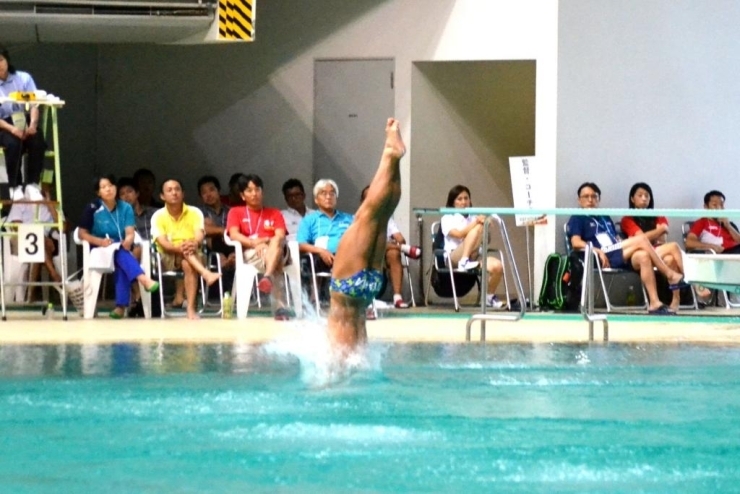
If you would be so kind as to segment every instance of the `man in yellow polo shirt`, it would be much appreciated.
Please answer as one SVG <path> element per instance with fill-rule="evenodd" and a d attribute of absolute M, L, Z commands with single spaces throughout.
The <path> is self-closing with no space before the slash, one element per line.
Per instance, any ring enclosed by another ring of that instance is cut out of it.
<path fill-rule="evenodd" d="M 184 195 L 181 183 L 176 179 L 168 179 L 162 185 L 160 198 L 165 202 L 165 207 L 155 212 L 152 218 L 151 238 L 155 240 L 158 250 L 162 256 L 163 269 L 170 270 L 182 269 L 184 273 L 184 281 L 187 304 L 187 315 L 189 319 L 198 319 L 196 300 L 199 274 L 209 286 L 216 282 L 221 275 L 209 271 L 203 264 L 199 255 L 204 236 L 204 218 L 202 212 L 198 209 L 184 204 Z"/>

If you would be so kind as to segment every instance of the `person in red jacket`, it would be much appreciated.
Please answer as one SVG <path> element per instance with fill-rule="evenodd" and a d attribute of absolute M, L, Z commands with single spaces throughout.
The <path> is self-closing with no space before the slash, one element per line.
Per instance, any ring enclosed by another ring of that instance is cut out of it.
<path fill-rule="evenodd" d="M 729 221 L 725 216 L 721 218 L 702 218 L 694 222 L 686 238 L 685 243 L 686 248 L 690 250 L 711 250 L 718 253 L 731 254 L 740 254 L 740 233 L 735 224 Z M 704 196 L 704 208 L 711 210 L 723 210 L 725 201 L 724 193 L 713 189 Z"/>
<path fill-rule="evenodd" d="M 226 229 L 230 238 L 241 243 L 243 247 L 244 262 L 253 265 L 263 276 L 257 285 L 261 292 L 270 293 L 276 320 L 289 320 L 292 314 L 284 307 L 285 287 L 283 269 L 289 258 L 286 242 L 286 227 L 281 211 L 275 208 L 263 207 L 263 181 L 258 175 L 239 175 L 235 185 L 246 205 L 240 206 L 232 206 L 228 213 Z"/>
<path fill-rule="evenodd" d="M 622 218 L 621 225 L 622 232 L 628 237 L 633 237 L 639 235 L 645 235 L 654 247 L 656 252 L 666 265 L 675 271 L 683 274 L 682 252 L 680 246 L 675 242 L 667 242 L 667 236 L 669 229 L 668 219 L 662 216 L 657 217 L 635 216 L 626 216 Z M 630 209 L 654 209 L 654 199 L 652 189 L 647 183 L 639 182 L 631 187 L 628 200 Z M 677 312 L 680 304 L 680 290 L 675 288 L 672 292 L 672 298 L 668 309 L 672 312 Z"/>

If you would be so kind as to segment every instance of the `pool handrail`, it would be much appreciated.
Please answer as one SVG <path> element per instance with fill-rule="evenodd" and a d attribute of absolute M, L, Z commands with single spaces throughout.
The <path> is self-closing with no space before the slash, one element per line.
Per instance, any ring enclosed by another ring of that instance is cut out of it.
<path fill-rule="evenodd" d="M 515 288 L 519 302 L 519 309 L 518 313 L 488 313 L 486 301 L 488 289 L 487 254 L 482 256 L 481 263 L 481 313 L 471 315 L 466 324 L 466 341 L 471 341 L 472 323 L 479 320 L 481 324 L 480 335 L 480 341 L 485 343 L 486 333 L 486 321 L 490 320 L 517 321 L 524 317 L 525 312 L 526 300 L 511 245 L 505 225 L 499 215 L 487 215 L 483 225 L 483 239 L 488 239 L 489 226 L 491 221 L 496 221 L 499 226 L 499 231 L 501 235 L 503 244 L 503 253 L 506 259 L 506 263 L 511 267 L 514 280 Z"/>
<path fill-rule="evenodd" d="M 413 212 L 417 217 L 417 222 L 421 224 L 425 215 L 463 214 L 488 216 L 484 226 L 484 238 L 488 238 L 488 225 L 492 218 L 499 223 L 505 248 L 504 252 L 508 256 L 515 274 L 515 285 L 520 302 L 520 313 L 515 315 L 505 314 L 486 314 L 485 296 L 487 292 L 487 277 L 483 275 L 482 286 L 482 310 L 480 314 L 474 314 L 466 323 L 466 340 L 470 342 L 471 326 L 475 320 L 481 320 L 481 341 L 485 341 L 485 320 L 503 320 L 516 321 L 524 317 L 525 298 L 507 234 L 500 215 L 555 216 L 592 216 L 596 214 L 600 216 L 627 216 L 650 217 L 663 216 L 668 218 L 701 217 L 711 218 L 740 217 L 740 210 L 736 209 L 713 210 L 707 209 L 649 209 L 615 208 L 530 208 L 496 207 L 484 208 L 480 207 L 462 208 L 442 207 L 444 208 L 413 208 Z M 606 314 L 596 314 L 594 310 L 593 269 L 591 269 L 593 245 L 588 242 L 585 253 L 585 263 L 580 306 L 580 312 L 589 325 L 589 342 L 594 340 L 594 323 L 599 321 L 603 322 L 603 341 L 609 341 L 608 321 Z M 487 256 L 483 256 L 482 265 L 483 272 L 486 273 Z M 740 292 L 740 287 L 735 291 Z"/>

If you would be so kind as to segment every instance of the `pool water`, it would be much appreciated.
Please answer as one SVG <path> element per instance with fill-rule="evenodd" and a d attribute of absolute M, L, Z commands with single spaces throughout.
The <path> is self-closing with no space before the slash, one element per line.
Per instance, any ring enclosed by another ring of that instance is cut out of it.
<path fill-rule="evenodd" d="M 353 369 L 328 382 L 317 378 L 317 364 L 304 354 L 279 345 L 167 345 L 149 343 L 112 345 L 0 346 L 0 492 L 150 492 L 154 493 L 299 492 L 732 492 L 740 485 L 740 349 L 690 345 L 426 344 L 371 344 Z"/>

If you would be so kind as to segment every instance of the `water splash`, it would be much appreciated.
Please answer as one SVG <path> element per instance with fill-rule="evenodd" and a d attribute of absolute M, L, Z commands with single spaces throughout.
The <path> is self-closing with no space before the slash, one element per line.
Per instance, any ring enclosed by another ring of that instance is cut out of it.
<path fill-rule="evenodd" d="M 347 382 L 356 374 L 369 371 L 379 371 L 384 348 L 361 346 L 347 355 L 344 350 L 335 348 L 330 342 L 327 329 L 327 320 L 316 313 L 313 304 L 303 295 L 304 318 L 290 323 L 291 330 L 263 346 L 263 350 L 269 355 L 280 356 L 292 355 L 300 361 L 301 381 L 311 389 L 320 389 L 337 385 Z"/>

